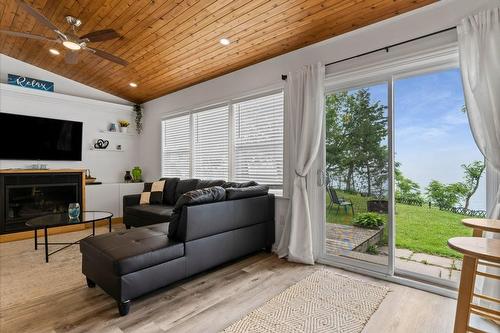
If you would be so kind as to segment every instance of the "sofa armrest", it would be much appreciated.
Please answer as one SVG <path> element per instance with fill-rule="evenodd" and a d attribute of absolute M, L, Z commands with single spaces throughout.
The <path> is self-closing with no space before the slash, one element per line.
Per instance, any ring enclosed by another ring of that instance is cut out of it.
<path fill-rule="evenodd" d="M 140 203 L 140 198 L 141 194 L 135 194 L 131 195 L 127 195 L 123 196 L 123 207 L 129 207 L 135 205 L 139 205 Z"/>

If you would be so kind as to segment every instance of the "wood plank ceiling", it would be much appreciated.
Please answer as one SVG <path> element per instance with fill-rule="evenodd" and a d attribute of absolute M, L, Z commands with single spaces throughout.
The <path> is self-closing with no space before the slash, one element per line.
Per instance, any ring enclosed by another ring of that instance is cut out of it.
<path fill-rule="evenodd" d="M 137 103 L 141 103 L 311 44 L 397 15 L 432 3 L 437 0 L 218 0 L 35 0 L 28 1 L 64 32 L 68 27 L 63 17 L 70 15 L 80 18 L 83 22 L 79 30 L 79 36 L 97 29 L 113 28 L 121 35 L 120 39 L 96 43 L 90 45 L 126 59 L 130 64 L 124 67 L 99 58 L 88 52 L 81 52 L 78 64 L 70 65 L 64 62 L 64 50 L 60 45 L 49 42 L 10 37 L 0 34 L 0 53 L 4 54 Z M 53 38 L 53 33 L 38 23 L 12 0 L 0 0 L 0 28 L 43 35 Z M 47 50 L 52 47 L 61 50 L 61 56 L 52 56 Z M 232 43 L 225 47 L 218 42 L 221 37 L 229 38 Z M 138 88 L 129 87 L 129 82 L 137 82 Z"/>

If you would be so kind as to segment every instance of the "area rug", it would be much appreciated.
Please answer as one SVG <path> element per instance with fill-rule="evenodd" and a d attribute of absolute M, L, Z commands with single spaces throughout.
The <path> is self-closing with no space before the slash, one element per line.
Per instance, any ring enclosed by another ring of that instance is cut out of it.
<path fill-rule="evenodd" d="M 238 333 L 242 332 L 269 333 L 329 332 L 350 333 L 361 332 L 370 317 L 377 309 L 389 291 L 386 287 L 378 286 L 364 281 L 333 273 L 325 268 L 314 273 L 290 287 L 223 331 L 225 333 Z"/>
<path fill-rule="evenodd" d="M 86 287 L 86 281 L 81 269 L 81 254 L 78 245 L 71 246 L 49 257 L 49 263 L 45 263 L 44 247 L 39 245 L 38 250 L 34 250 L 34 239 L 27 239 L 0 244 L 0 311 L 8 307 L 57 293 Z M 73 242 L 88 235 L 92 232 L 87 229 L 85 230 L 50 236 L 49 242 Z M 96 234 L 107 233 L 107 227 L 97 227 Z M 48 247 L 51 252 L 62 246 L 57 245 Z M 39 238 L 39 242 L 43 243 L 43 238 Z M 118 225 L 115 229 L 122 227 Z"/>

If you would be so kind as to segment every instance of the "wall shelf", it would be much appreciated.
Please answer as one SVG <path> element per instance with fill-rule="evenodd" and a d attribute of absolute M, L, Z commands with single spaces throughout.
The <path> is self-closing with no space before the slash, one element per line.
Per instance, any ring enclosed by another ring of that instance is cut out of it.
<path fill-rule="evenodd" d="M 120 150 L 112 148 L 101 149 L 97 149 L 93 147 L 91 147 L 90 150 L 95 151 L 100 151 L 105 152 L 103 151 L 114 152 L 125 152 L 125 150 Z"/>
<path fill-rule="evenodd" d="M 109 131 L 105 130 L 102 130 L 98 133 L 103 134 L 115 135 L 122 136 L 128 136 L 133 137 L 138 135 L 135 133 L 129 133 L 131 132 L 123 133 L 118 131 L 114 132 Z"/>

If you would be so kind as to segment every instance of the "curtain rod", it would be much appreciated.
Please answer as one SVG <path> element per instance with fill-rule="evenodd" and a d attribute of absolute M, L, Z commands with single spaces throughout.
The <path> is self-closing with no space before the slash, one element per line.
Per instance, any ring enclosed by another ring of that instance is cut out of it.
<path fill-rule="evenodd" d="M 456 27 L 455 26 L 444 29 L 431 33 L 404 41 L 393 44 L 380 48 L 360 54 L 339 60 L 332 62 L 326 64 L 325 67 L 357 58 L 378 52 L 383 51 L 389 52 L 389 49 L 398 46 L 418 40 L 425 38 L 442 33 L 452 30 L 456 29 Z M 287 79 L 287 75 L 283 74 L 282 76 L 282 80 L 286 80 Z"/>

